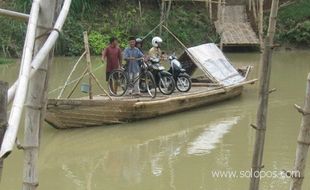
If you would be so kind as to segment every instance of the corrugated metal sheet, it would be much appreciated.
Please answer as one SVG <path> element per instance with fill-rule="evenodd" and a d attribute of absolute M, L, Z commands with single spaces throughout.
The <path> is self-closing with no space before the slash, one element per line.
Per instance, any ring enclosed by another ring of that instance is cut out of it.
<path fill-rule="evenodd" d="M 197 46 L 189 48 L 187 54 L 189 54 L 189 56 L 193 61 L 207 76 L 211 75 L 216 81 L 225 86 L 227 86 L 241 82 L 245 80 L 245 78 L 239 74 L 239 72 L 235 69 L 224 55 L 220 49 L 214 44 L 212 43 L 208 43 L 210 44 L 204 44 Z"/>

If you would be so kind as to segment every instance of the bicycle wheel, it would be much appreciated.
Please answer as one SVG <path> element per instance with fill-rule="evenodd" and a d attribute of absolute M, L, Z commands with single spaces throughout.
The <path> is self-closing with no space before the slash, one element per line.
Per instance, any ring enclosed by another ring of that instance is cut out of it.
<path fill-rule="evenodd" d="M 110 94 L 114 96 L 122 96 L 126 93 L 128 86 L 128 81 L 127 76 L 124 71 L 120 70 L 114 70 L 110 75 L 108 81 L 108 86 Z"/>
<path fill-rule="evenodd" d="M 176 84 L 176 88 L 181 92 L 188 92 L 191 88 L 191 80 L 189 76 L 185 75 L 182 75 L 182 74 L 178 76 L 177 79 Z"/>
<path fill-rule="evenodd" d="M 162 76 L 159 81 L 159 82 L 158 86 L 161 93 L 165 95 L 168 95 L 172 94 L 175 89 L 175 82 L 172 76 Z"/>
<path fill-rule="evenodd" d="M 139 84 L 140 90 L 142 93 L 146 93 L 153 98 L 155 98 L 157 93 L 155 80 L 152 73 L 148 71 L 148 72 L 141 74 Z"/>

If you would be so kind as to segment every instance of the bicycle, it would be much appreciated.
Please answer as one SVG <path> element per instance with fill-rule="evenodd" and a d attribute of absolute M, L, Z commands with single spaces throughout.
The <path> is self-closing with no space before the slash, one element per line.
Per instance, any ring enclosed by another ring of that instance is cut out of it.
<path fill-rule="evenodd" d="M 129 73 L 123 68 L 112 71 L 108 79 L 108 85 L 109 91 L 112 96 L 116 96 L 120 97 L 125 95 L 127 93 L 128 89 L 133 89 L 137 82 L 138 84 L 139 82 L 139 86 L 144 85 L 143 88 L 143 92 L 148 93 L 148 94 L 151 98 L 155 98 L 157 93 L 155 80 L 152 73 L 149 70 L 149 68 L 148 64 L 143 61 L 141 65 L 141 70 L 138 76 L 133 78 L 134 79 L 130 80 Z M 139 59 L 135 59 L 138 60 L 142 60 L 141 58 Z"/>

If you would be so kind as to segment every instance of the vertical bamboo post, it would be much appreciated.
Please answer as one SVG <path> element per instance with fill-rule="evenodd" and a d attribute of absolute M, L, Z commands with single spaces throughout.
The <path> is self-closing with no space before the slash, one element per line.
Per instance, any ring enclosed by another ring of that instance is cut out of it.
<path fill-rule="evenodd" d="M 263 17 L 264 17 L 263 13 L 264 9 L 263 11 L 264 0 L 259 0 L 259 7 L 258 24 L 259 34 L 260 48 L 262 52 L 263 44 Z"/>
<path fill-rule="evenodd" d="M 251 11 L 252 9 L 252 0 L 249 0 L 248 3 L 248 10 Z"/>
<path fill-rule="evenodd" d="M 161 37 L 162 33 L 162 28 L 164 17 L 165 13 L 164 15 L 165 4 L 165 0 L 162 0 L 161 3 L 161 9 L 160 24 L 160 30 L 159 28 L 160 31 L 159 32 Z"/>
<path fill-rule="evenodd" d="M 273 40 L 276 28 L 276 19 L 278 11 L 279 0 L 273 0 L 269 19 L 269 23 L 268 32 L 266 37 L 264 46 L 264 50 L 261 57 L 261 63 L 260 74 L 258 107 L 257 114 L 257 118 L 256 125 L 252 125 L 253 128 L 256 129 L 256 133 L 255 140 L 253 156 L 252 161 L 252 175 L 250 183 L 250 190 L 258 190 L 259 188 L 260 177 L 255 175 L 260 172 L 262 168 L 262 164 L 264 147 L 265 139 L 266 125 L 268 106 L 269 92 L 269 88 L 271 69 L 271 63 L 273 44 Z"/>
<path fill-rule="evenodd" d="M 38 162 L 40 139 L 40 129 L 43 125 L 47 100 L 48 72 L 48 67 L 51 62 L 53 55 L 53 49 L 47 57 L 44 59 L 43 63 L 39 68 L 39 69 L 34 75 L 29 82 L 29 87 L 27 95 L 25 114 L 25 121 L 24 140 L 23 147 L 25 156 L 24 160 L 23 181 L 22 190 L 35 190 L 38 185 Z M 41 0 L 40 5 L 40 10 L 38 23 L 40 26 L 44 26 L 44 28 L 37 28 L 36 33 L 39 36 L 48 32 L 48 28 L 52 28 L 53 24 L 56 6 L 56 0 Z M 42 47 L 48 36 L 43 36 L 36 39 L 34 53 L 35 55 L 40 49 Z"/>
<path fill-rule="evenodd" d="M 86 31 L 84 32 L 83 33 L 84 39 L 84 43 L 86 55 L 87 66 L 88 72 L 87 70 L 89 77 L 89 99 L 93 99 L 92 90 L 92 78 L 90 74 L 92 69 L 90 54 L 89 44 L 88 39 L 88 35 Z"/>
<path fill-rule="evenodd" d="M 1 146 L 6 129 L 7 125 L 7 101 L 8 83 L 6 82 L 0 81 L 0 148 Z M 0 158 L 0 184 L 1 182 L 3 166 L 3 159 Z"/>
<path fill-rule="evenodd" d="M 307 156 L 310 144 L 310 91 L 310 73 L 308 74 L 306 91 L 305 104 L 303 109 L 296 105 L 295 106 L 297 109 L 302 115 L 302 119 L 301 126 L 299 134 L 297 141 L 298 142 L 294 167 L 293 172 L 295 173 L 291 173 L 291 176 L 292 180 L 290 186 L 290 190 L 301 190 L 304 177 L 307 159 Z"/>
<path fill-rule="evenodd" d="M 222 14 L 221 7 L 222 9 L 221 4 L 221 0 L 218 0 L 217 14 L 217 20 L 218 20 L 220 24 L 222 24 L 221 21 L 221 12 Z"/>
<path fill-rule="evenodd" d="M 212 9 L 212 0 L 209 0 L 209 10 L 210 20 L 212 21 L 213 20 Z"/>
<path fill-rule="evenodd" d="M 168 19 L 169 17 L 172 4 L 172 0 L 169 0 L 167 9 L 165 21 L 165 24 L 168 28 Z"/>
<path fill-rule="evenodd" d="M 253 10 L 253 14 L 255 22 L 257 23 L 257 14 L 256 7 L 255 0 L 251 0 L 254 2 L 252 2 Z"/>
<path fill-rule="evenodd" d="M 138 5 L 139 3 L 139 10 L 140 20 L 141 22 L 142 16 L 142 10 L 141 1 L 139 0 Z"/>

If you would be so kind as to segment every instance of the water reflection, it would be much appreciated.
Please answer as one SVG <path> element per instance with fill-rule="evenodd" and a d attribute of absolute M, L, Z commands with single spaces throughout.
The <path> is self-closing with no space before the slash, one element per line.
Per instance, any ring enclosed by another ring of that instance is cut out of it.
<path fill-rule="evenodd" d="M 241 117 L 231 117 L 233 118 L 226 119 L 213 124 L 213 123 L 200 134 L 194 141 L 189 143 L 189 146 L 187 150 L 187 153 L 191 155 L 204 155 L 210 153 L 210 151 L 216 148 L 216 144 L 219 143 L 226 133 L 228 133 L 231 128 L 235 125 L 236 125 L 240 118 Z"/>
<path fill-rule="evenodd" d="M 63 144 L 62 152 L 53 152 L 49 151 L 47 155 L 43 151 L 43 160 L 48 161 L 57 154 L 57 159 L 49 163 L 53 170 L 57 170 L 61 169 L 61 175 L 66 179 L 67 183 L 71 183 L 76 189 L 101 189 L 96 186 L 98 176 L 104 177 L 111 183 L 136 187 L 147 182 L 151 176 L 156 177 L 163 177 L 171 189 L 176 189 L 175 178 L 176 180 L 175 171 L 179 166 L 175 162 L 186 155 L 201 155 L 210 153 L 230 130 L 234 126 L 238 123 L 240 116 L 217 119 L 208 123 L 191 126 L 181 130 L 177 127 L 170 131 L 160 134 L 144 133 L 148 135 L 143 140 L 137 139 L 133 136 L 124 136 L 121 140 L 116 138 L 110 137 L 109 146 L 105 146 L 100 144 L 93 144 L 95 141 L 100 142 L 100 137 L 95 134 L 91 133 L 86 136 L 82 136 L 78 133 L 64 131 L 64 133 L 54 137 L 56 141 L 50 142 L 46 148 L 53 151 L 53 147 L 57 146 L 57 139 L 63 138 L 67 138 L 68 143 Z M 75 147 L 72 143 L 70 139 L 79 139 L 79 142 L 84 142 L 83 144 L 79 143 L 80 148 Z M 111 136 L 119 131 L 115 128 L 109 128 L 106 132 L 110 131 Z M 121 142 L 133 142 L 125 145 Z M 93 139 L 93 141 L 87 141 L 87 139 Z"/>

